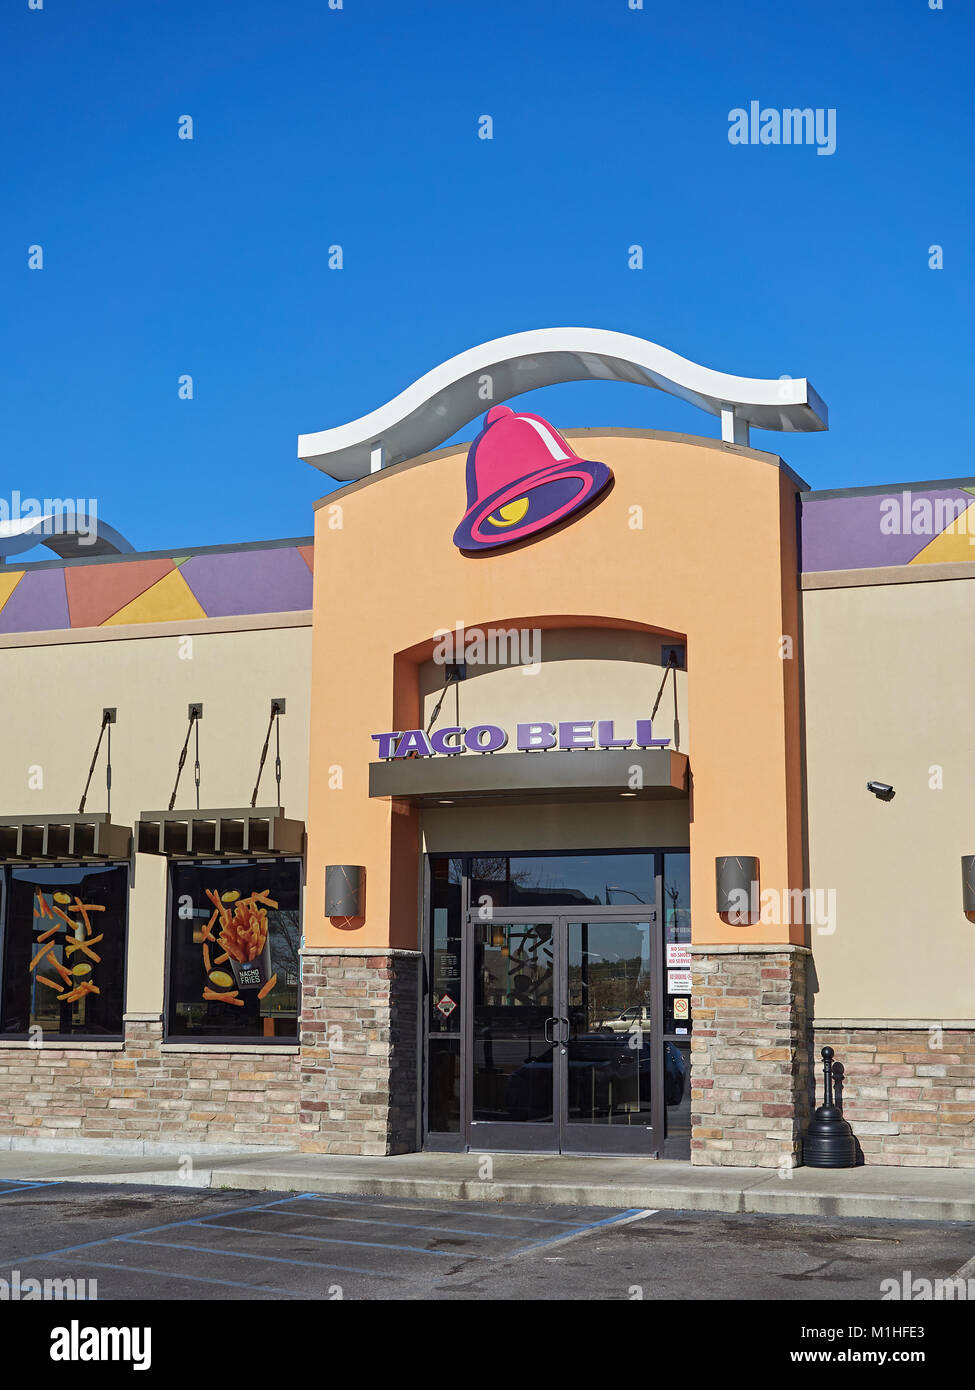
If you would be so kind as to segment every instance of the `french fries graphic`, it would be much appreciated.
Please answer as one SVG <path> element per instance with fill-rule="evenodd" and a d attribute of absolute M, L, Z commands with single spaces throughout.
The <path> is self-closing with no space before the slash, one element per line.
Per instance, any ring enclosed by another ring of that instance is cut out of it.
<path fill-rule="evenodd" d="M 266 943 L 268 929 L 267 908 L 278 906 L 265 892 L 253 893 L 247 898 L 239 898 L 226 905 L 215 891 L 207 889 L 206 893 L 215 907 L 220 923 L 220 929 L 217 939 L 219 944 L 231 959 L 241 964 L 252 961 L 261 954 Z"/>
<path fill-rule="evenodd" d="M 39 983 L 56 992 L 59 1003 L 72 1004 L 83 1000 L 89 995 L 100 995 L 100 990 L 92 980 L 76 978 L 91 973 L 92 966 L 86 963 L 67 968 L 54 952 L 60 944 L 65 962 L 77 951 L 99 964 L 101 956 L 91 949 L 92 945 L 103 940 L 104 933 L 93 937 L 89 913 L 106 911 L 104 904 L 82 903 L 81 898 L 59 891 L 51 894 L 52 901 L 48 903 L 43 890 L 39 888 L 35 890 L 34 918 L 50 918 L 55 924 L 36 937 L 35 946 L 39 947 L 29 964 L 29 971 Z M 38 967 L 42 963 L 60 977 L 59 981 L 39 972 Z M 59 942 L 51 939 L 62 931 L 64 935 Z M 77 914 L 73 920 L 70 913 Z"/>
<path fill-rule="evenodd" d="M 274 987 L 277 978 L 270 974 L 270 963 L 268 910 L 279 906 L 266 890 L 255 891 L 243 898 L 235 889 L 223 893 L 207 888 L 206 895 L 213 907 L 213 912 L 204 934 L 204 965 L 210 983 L 203 991 L 204 1000 L 242 1005 L 244 1001 L 237 997 L 240 989 L 259 988 L 258 998 L 263 999 Z M 232 990 L 211 987 L 230 979 L 228 972 L 211 969 L 229 962 L 237 988 Z M 210 953 L 207 941 L 215 943 L 221 954 Z M 209 930 L 216 924 L 218 928 L 214 937 Z"/>

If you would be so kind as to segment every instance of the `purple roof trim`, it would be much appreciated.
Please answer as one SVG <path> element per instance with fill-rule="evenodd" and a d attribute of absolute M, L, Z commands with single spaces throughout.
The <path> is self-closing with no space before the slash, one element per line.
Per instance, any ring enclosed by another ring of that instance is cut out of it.
<path fill-rule="evenodd" d="M 208 617 L 220 617 L 247 614 L 309 610 L 312 605 L 313 575 L 296 547 L 266 550 L 253 550 L 192 557 L 179 567 L 179 573 L 195 595 Z"/>
<path fill-rule="evenodd" d="M 26 572 L 13 591 L 9 599 L 0 611 L 0 633 L 8 633 L 70 628 L 70 621 L 65 584 L 64 569 Z"/>
<path fill-rule="evenodd" d="M 888 512 L 880 510 L 886 499 L 897 499 L 903 514 L 903 499 L 905 490 L 911 504 L 923 498 L 931 500 L 950 499 L 967 505 L 975 501 L 975 497 L 959 488 L 917 490 L 891 488 L 887 493 L 808 500 L 802 503 L 801 524 L 802 548 L 802 569 L 804 573 L 901 565 L 909 562 L 934 539 L 937 529 L 930 534 L 884 534 L 881 524 Z"/>

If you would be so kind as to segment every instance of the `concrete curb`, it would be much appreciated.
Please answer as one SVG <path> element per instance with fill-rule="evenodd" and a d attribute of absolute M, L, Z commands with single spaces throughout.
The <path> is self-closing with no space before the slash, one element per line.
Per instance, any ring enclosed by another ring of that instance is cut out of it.
<path fill-rule="evenodd" d="M 228 1167 L 212 1168 L 209 1185 L 269 1191 L 293 1191 L 438 1200 L 495 1201 L 549 1205 L 577 1205 L 613 1208 L 648 1208 L 762 1215 L 975 1222 L 975 1191 L 968 1200 L 918 1194 L 912 1198 L 893 1193 L 852 1193 L 784 1191 L 768 1190 L 761 1181 L 756 1187 L 696 1188 L 689 1186 L 584 1183 L 500 1182 L 405 1178 L 375 1178 L 262 1172 Z M 774 1181 L 785 1187 L 786 1182 L 775 1177 Z"/>
<path fill-rule="evenodd" d="M 486 1155 L 405 1155 L 377 1159 L 305 1154 L 293 1151 L 235 1153 L 226 1150 L 191 1156 L 186 1147 L 171 1155 L 159 1151 L 125 1155 L 70 1150 L 17 1147 L 0 1152 L 0 1182 L 128 1184 L 188 1188 L 227 1188 L 255 1192 L 297 1192 L 434 1201 L 583 1206 L 806 1217 L 838 1221 L 857 1218 L 975 1223 L 975 1172 L 971 1170 L 866 1167 L 832 1171 L 799 1168 L 782 1178 L 776 1170 L 710 1167 L 696 1168 L 680 1163 L 532 1155 L 493 1155 L 490 1180 L 476 1177 Z M 200 1158 L 187 1166 L 182 1160 L 190 1156 Z"/>

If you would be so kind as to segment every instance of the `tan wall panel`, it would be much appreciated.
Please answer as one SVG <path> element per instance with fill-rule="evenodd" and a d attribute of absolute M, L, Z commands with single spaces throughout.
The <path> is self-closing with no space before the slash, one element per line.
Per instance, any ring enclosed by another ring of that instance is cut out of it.
<path fill-rule="evenodd" d="M 568 629 L 539 631 L 528 639 L 533 664 L 468 665 L 466 678 L 448 690 L 436 727 L 454 723 L 467 728 L 479 723 L 496 723 L 509 733 L 509 749 L 514 751 L 517 722 L 601 719 L 615 719 L 617 737 L 633 737 L 635 719 L 649 717 L 665 674 L 659 656 L 663 638 L 647 633 L 605 630 Z M 444 666 L 431 660 L 420 668 L 425 728 L 443 691 Z M 673 737 L 673 687 L 669 676 L 654 724 L 655 737 Z M 690 752 L 686 671 L 677 671 L 680 752 Z"/>
<path fill-rule="evenodd" d="M 972 799 L 975 786 L 975 740 L 972 736 L 972 693 L 975 688 L 975 580 L 824 590 L 804 593 L 806 747 L 810 883 L 815 888 L 836 890 L 836 930 L 832 935 L 812 932 L 819 987 L 815 1005 L 817 1016 L 835 1018 L 972 1018 L 975 1014 L 975 927 L 962 914 L 960 856 L 975 851 Z M 892 783 L 897 793 L 889 804 L 876 800 L 864 787 L 870 779 Z M 928 784 L 935 764 L 943 768 L 943 790 Z"/>
<path fill-rule="evenodd" d="M 162 1013 L 164 999 L 167 881 L 167 862 L 163 856 L 136 854 L 130 876 L 130 884 L 125 1006 L 128 1013 Z"/>
<path fill-rule="evenodd" d="M 112 820 L 132 825 L 142 811 L 167 807 L 187 723 L 187 703 L 203 700 L 205 713 L 200 727 L 201 807 L 246 806 L 250 802 L 272 697 L 285 697 L 288 710 L 281 720 L 282 802 L 290 817 L 305 819 L 307 804 L 311 628 L 289 629 L 196 634 L 190 650 L 175 636 L 56 645 L 20 646 L 0 652 L 1 699 L 7 755 L 0 762 L 0 814 L 76 812 L 95 745 L 103 706 L 117 706 L 118 722 L 112 727 Z M 166 884 L 165 861 L 157 856 L 137 855 L 131 881 L 126 1007 L 129 1012 L 160 1012 L 163 1001 Z M 102 812 L 106 806 L 104 740 L 85 809 Z M 176 802 L 177 809 L 194 806 L 193 744 L 191 740 Z M 275 804 L 273 738 L 261 783 L 260 804 Z M 31 769 L 41 769 L 43 788 L 30 789 Z"/>

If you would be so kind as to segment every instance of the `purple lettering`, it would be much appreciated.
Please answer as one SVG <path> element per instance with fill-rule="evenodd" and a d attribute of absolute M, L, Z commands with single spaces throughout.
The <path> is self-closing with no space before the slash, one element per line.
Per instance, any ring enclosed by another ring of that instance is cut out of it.
<path fill-rule="evenodd" d="M 546 722 L 522 724 L 517 725 L 517 746 L 520 751 L 526 751 L 553 748 L 556 743 L 555 729 L 553 724 Z"/>
<path fill-rule="evenodd" d="M 455 726 L 448 726 L 433 733 L 430 741 L 434 753 L 453 755 L 460 754 L 463 750 L 460 740 L 465 732 L 462 728 Z M 447 739 L 458 738 L 458 743 L 448 743 Z"/>
<path fill-rule="evenodd" d="M 393 731 L 384 733 L 372 734 L 371 738 L 379 743 L 378 755 L 380 759 L 389 759 L 394 756 L 393 749 L 396 741 L 400 736 L 400 731 Z"/>
<path fill-rule="evenodd" d="M 504 730 L 497 726 L 486 724 L 481 724 L 468 729 L 464 737 L 465 744 L 470 751 L 485 753 L 493 752 L 505 746 L 507 742 L 507 735 Z M 482 741 L 482 736 L 486 736 L 486 741 Z"/>
<path fill-rule="evenodd" d="M 652 738 L 652 723 L 650 719 L 637 719 L 636 724 L 636 737 L 635 741 L 638 746 L 646 748 L 653 747 L 665 747 L 670 743 L 670 738 L 656 739 Z"/>
<path fill-rule="evenodd" d="M 597 725 L 597 740 L 600 748 L 626 748 L 632 745 L 633 739 L 616 739 L 614 721 L 599 721 Z"/>
<path fill-rule="evenodd" d="M 565 750 L 589 748 L 594 747 L 592 732 L 593 720 L 585 721 L 563 722 L 559 724 L 559 744 L 561 749 Z"/>
<path fill-rule="evenodd" d="M 410 730 L 405 732 L 401 741 L 398 745 L 394 757 L 403 758 L 413 753 L 423 756 L 431 756 L 433 751 L 428 738 L 423 730 Z"/>

